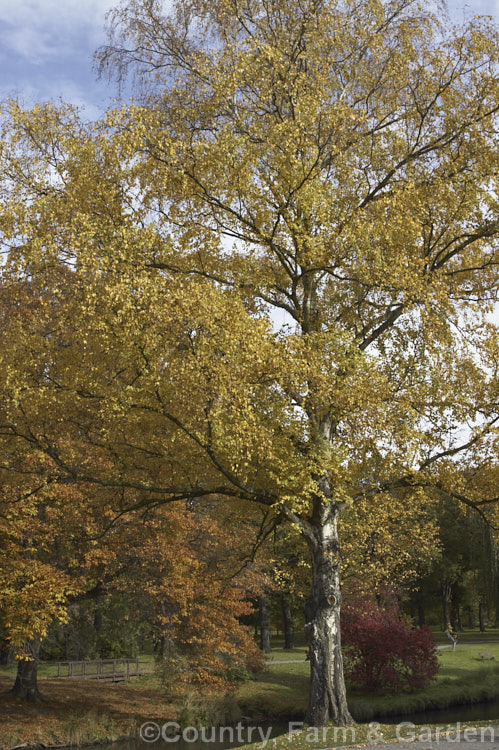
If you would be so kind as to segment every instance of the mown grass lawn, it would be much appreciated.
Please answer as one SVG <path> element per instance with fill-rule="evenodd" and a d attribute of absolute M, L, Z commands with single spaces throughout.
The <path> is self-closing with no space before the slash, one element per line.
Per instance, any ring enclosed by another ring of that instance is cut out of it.
<path fill-rule="evenodd" d="M 57 678 L 58 671 L 57 662 L 40 661 L 38 669 L 38 675 L 40 679 L 49 678 Z M 139 658 L 139 666 L 140 670 L 150 674 L 155 671 L 155 662 L 154 655 L 150 654 L 141 654 Z M 6 677 L 11 676 L 14 680 L 18 664 L 14 662 L 8 665 L 4 665 L 0 666 L 0 676 Z M 61 668 L 61 676 L 67 675 L 67 668 Z M 88 669 L 88 673 L 92 672 L 96 673 L 96 669 Z M 109 665 L 107 671 L 112 669 Z M 75 666 L 75 674 L 77 668 Z"/>
<path fill-rule="evenodd" d="M 452 648 L 440 650 L 439 655 L 441 667 L 438 677 L 439 681 L 450 679 L 463 679 L 479 670 L 496 669 L 499 664 L 499 641 L 495 643 L 482 644 L 478 643 L 474 645 L 458 645 L 454 652 Z M 485 660 L 480 657 L 480 653 L 493 654 L 494 660 Z"/>
<path fill-rule="evenodd" d="M 491 641 L 495 641 L 499 642 L 499 628 L 488 628 L 485 632 L 481 632 L 477 629 L 466 629 L 462 632 L 457 634 L 458 636 L 458 643 L 485 643 Z M 448 636 L 440 630 L 431 628 L 436 644 L 449 644 L 450 642 Z"/>

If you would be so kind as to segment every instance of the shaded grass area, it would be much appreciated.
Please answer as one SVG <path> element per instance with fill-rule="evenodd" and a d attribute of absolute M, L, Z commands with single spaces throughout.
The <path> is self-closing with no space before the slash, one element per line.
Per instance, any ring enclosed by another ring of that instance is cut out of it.
<path fill-rule="evenodd" d="M 309 663 L 304 661 L 298 664 L 280 664 L 276 661 L 253 680 L 249 681 L 240 687 L 237 693 L 237 699 L 244 715 L 249 716 L 258 720 L 273 717 L 291 718 L 304 716 L 308 702 L 309 670 Z"/>
<path fill-rule="evenodd" d="M 291 650 L 286 650 L 278 643 L 272 647 L 272 652 L 265 655 L 265 659 L 272 662 L 295 660 L 300 660 L 304 661 L 307 653 L 307 647 L 304 645 L 297 646 Z"/>
<path fill-rule="evenodd" d="M 12 678 L 0 676 L 0 750 L 7 750 L 23 744 L 53 746 L 69 745 L 73 746 L 105 741 L 110 742 L 131 737 L 137 737 L 141 725 L 147 722 L 153 722 L 161 726 L 167 721 L 177 721 L 184 726 L 200 723 L 209 726 L 236 724 L 242 716 L 233 695 L 222 695 L 186 689 L 178 691 L 174 698 L 167 692 L 155 675 L 148 675 L 135 681 L 114 683 L 92 680 L 40 678 L 38 685 L 45 701 L 35 704 L 23 702 L 9 694 Z"/>
<path fill-rule="evenodd" d="M 15 698 L 7 692 L 12 685 L 12 679 L 1 676 L 0 681 L 0 749 L 10 748 L 23 743 L 42 743 L 46 745 L 79 744 L 96 741 L 110 740 L 135 735 L 137 726 L 147 720 L 164 720 L 179 713 L 179 706 L 169 705 L 159 687 L 150 677 L 147 683 L 104 683 L 91 680 L 68 680 L 40 679 L 39 686 L 45 701 L 39 704 L 29 704 Z"/>

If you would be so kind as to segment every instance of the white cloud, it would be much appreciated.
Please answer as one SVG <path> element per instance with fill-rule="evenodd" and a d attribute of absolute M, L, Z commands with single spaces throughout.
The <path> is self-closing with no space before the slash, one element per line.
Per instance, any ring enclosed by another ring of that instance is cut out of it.
<path fill-rule="evenodd" d="M 46 26 L 50 24 L 62 27 L 70 27 L 76 24 L 99 25 L 105 14 L 110 8 L 117 4 L 114 0 L 59 0 L 18 0 L 14 3 L 10 0 L 0 0 L 0 19 L 11 22 L 16 25 L 33 25 Z"/>
<path fill-rule="evenodd" d="M 10 0 L 0 0 L 0 37 L 4 50 L 9 50 L 23 57 L 28 61 L 40 64 L 49 59 L 53 59 L 69 52 L 72 48 L 76 39 L 84 38 L 89 46 L 95 46 L 104 40 L 103 30 L 106 12 L 116 4 L 115 0 L 59 0 L 18 0 L 14 3 Z"/>
<path fill-rule="evenodd" d="M 107 11 L 119 4 L 119 0 L 0 0 L 0 42 L 4 50 L 13 52 L 21 56 L 26 60 L 36 64 L 68 54 L 75 47 L 75 41 L 84 38 L 91 52 L 104 40 L 104 24 Z M 485 12 L 499 17 L 499 0 L 449 0 L 449 9 L 455 18 L 463 14 L 468 17 Z"/>
<path fill-rule="evenodd" d="M 72 80 L 63 76 L 55 78 L 26 79 L 20 82 L 18 86 L 8 91 L 0 91 L 0 97 L 12 98 L 18 101 L 21 105 L 28 108 L 40 102 L 52 102 L 56 103 L 60 101 L 72 104 L 80 109 L 83 118 L 87 120 L 96 120 L 101 116 L 106 104 L 106 97 L 89 88 L 85 88 Z"/>
<path fill-rule="evenodd" d="M 18 98 L 28 106 L 40 101 L 63 99 L 85 108 L 85 116 L 92 118 L 105 108 L 114 91 L 102 82 L 98 83 L 92 68 L 92 56 L 98 46 L 105 42 L 104 26 L 106 12 L 118 4 L 119 0 L 0 0 L 0 63 L 2 70 L 0 85 L 0 99 L 13 97 Z"/>

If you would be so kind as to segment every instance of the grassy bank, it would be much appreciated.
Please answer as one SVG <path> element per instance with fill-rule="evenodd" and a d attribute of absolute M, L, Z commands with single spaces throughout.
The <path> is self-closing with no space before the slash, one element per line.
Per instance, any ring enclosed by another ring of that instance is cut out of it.
<path fill-rule="evenodd" d="M 161 726 L 167 721 L 177 721 L 183 726 L 201 724 L 211 726 L 236 724 L 241 718 L 241 711 L 233 695 L 199 694 L 199 691 L 185 690 L 182 696 L 170 697 L 153 674 L 127 683 L 112 683 L 92 680 L 39 678 L 39 688 L 45 700 L 39 704 L 31 704 L 18 700 L 7 692 L 12 685 L 11 677 L 0 676 L 0 750 L 6 750 L 25 743 L 52 746 L 87 744 L 92 742 L 115 741 L 121 738 L 137 737 L 140 726 L 147 722 L 153 722 Z"/>
<path fill-rule="evenodd" d="M 488 644 L 486 648 L 478 644 L 471 646 L 458 646 L 454 652 L 450 649 L 441 651 L 439 655 L 441 666 L 437 682 L 419 693 L 392 696 L 372 697 L 353 696 L 350 701 L 356 720 L 366 721 L 376 718 L 415 713 L 427 710 L 442 709 L 452 706 L 466 705 L 499 699 L 499 643 L 497 644 Z M 494 660 L 483 660 L 479 654 L 485 651 L 495 656 Z"/>
<path fill-rule="evenodd" d="M 499 698 L 499 643 L 483 646 L 479 644 L 468 646 L 458 646 L 454 652 L 450 648 L 439 652 L 441 667 L 437 682 L 422 692 L 379 697 L 373 696 L 350 695 L 349 703 L 357 721 L 368 721 L 374 718 L 419 712 L 424 710 L 446 708 L 450 706 L 482 702 Z M 248 682 L 239 689 L 238 698 L 244 714 L 261 718 L 271 716 L 294 717 L 303 715 L 307 707 L 309 666 L 305 660 L 305 647 L 298 647 L 291 652 L 277 649 L 272 652 L 272 664 L 257 680 Z M 485 661 L 480 658 L 480 653 L 485 651 L 495 655 L 495 660 Z M 303 659 L 298 663 L 284 663 L 293 659 Z"/>
<path fill-rule="evenodd" d="M 254 722 L 263 719 L 277 718 L 284 719 L 302 717 L 307 706 L 309 665 L 305 660 L 305 647 L 299 646 L 291 653 L 276 648 L 272 654 L 272 664 L 256 679 L 242 684 L 233 698 L 198 696 L 187 692 L 181 700 L 168 698 L 155 676 L 151 674 L 131 683 L 110 684 L 89 680 L 59 680 L 41 676 L 40 688 L 47 701 L 38 706 L 28 705 L 11 697 L 7 692 L 13 681 L 13 669 L 0 671 L 0 749 L 4 750 L 26 742 L 48 745 L 75 744 L 134 736 L 142 723 L 152 721 L 160 725 L 167 721 L 180 721 L 184 726 L 192 724 L 202 715 L 204 725 L 237 722 L 242 713 Z M 350 703 L 353 714 L 358 721 L 368 721 L 379 717 L 417 712 L 427 709 L 489 700 L 499 696 L 499 644 L 460 646 L 454 651 L 445 649 L 438 654 L 442 665 L 438 682 L 422 693 L 380 697 L 350 695 Z M 482 661 L 478 654 L 485 650 L 495 655 L 495 661 Z M 47 675 L 53 673 L 54 665 L 46 665 L 41 671 Z M 362 740 L 364 728 L 357 728 L 358 743 Z M 152 668 L 152 661 L 146 658 L 144 666 Z M 297 659 L 297 663 L 283 663 Z"/>
<path fill-rule="evenodd" d="M 376 723 L 376 725 L 360 724 L 345 728 L 335 727 L 331 725 L 318 729 L 305 727 L 300 731 L 294 727 L 286 733 L 272 740 L 268 746 L 269 750 L 319 750 L 334 747 L 351 746 L 355 748 L 366 745 L 371 746 L 376 743 L 405 740 L 411 741 L 418 740 L 429 743 L 435 740 L 448 738 L 455 740 L 457 735 L 456 724 L 434 724 L 414 725 L 410 727 L 398 727 L 391 724 L 384 724 Z M 480 737 L 480 732 L 489 726 L 494 728 L 494 734 L 497 738 L 499 731 L 499 717 L 497 721 L 481 723 L 472 722 L 460 723 L 459 730 L 469 732 L 468 736 L 473 737 L 472 731 L 476 739 Z M 259 741 L 245 746 L 245 750 L 262 750 L 262 745 Z M 483 736 L 488 737 L 490 732 L 485 731 Z"/>

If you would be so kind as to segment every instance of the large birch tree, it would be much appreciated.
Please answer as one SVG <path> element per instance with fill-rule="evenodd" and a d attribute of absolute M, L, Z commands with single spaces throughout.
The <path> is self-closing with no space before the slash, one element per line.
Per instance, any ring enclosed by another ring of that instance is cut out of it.
<path fill-rule="evenodd" d="M 110 45 L 100 52 L 102 68 L 135 75 L 141 97 L 90 130 L 78 124 L 73 115 L 46 108 L 26 114 L 14 108 L 4 133 L 4 234 L 9 256 L 3 272 L 11 281 L 55 262 L 69 264 L 82 281 L 71 311 L 73 350 L 56 383 L 45 376 L 42 386 L 44 408 L 60 414 L 65 434 L 38 430 L 36 407 L 14 417 L 27 394 L 18 389 L 8 403 L 5 436 L 34 441 L 52 460 L 61 478 L 123 488 L 125 509 L 217 494 L 232 499 L 239 514 L 249 501 L 295 525 L 309 545 L 313 581 L 305 611 L 311 671 L 308 723 L 351 722 L 344 685 L 339 621 L 341 561 L 338 521 L 346 506 L 384 508 L 392 495 L 394 511 L 410 536 L 417 505 L 444 495 L 487 515 L 497 499 L 491 476 L 497 471 L 499 333 L 490 316 L 498 294 L 497 140 L 497 32 L 490 20 L 475 19 L 462 29 L 452 28 L 442 12 L 411 0 L 287 0 L 195 0 L 177 3 L 168 15 L 158 0 L 123 3 L 110 18 Z M 54 359 L 61 357 L 56 337 L 44 341 Z M 141 500 L 126 503 L 127 489 Z"/>

